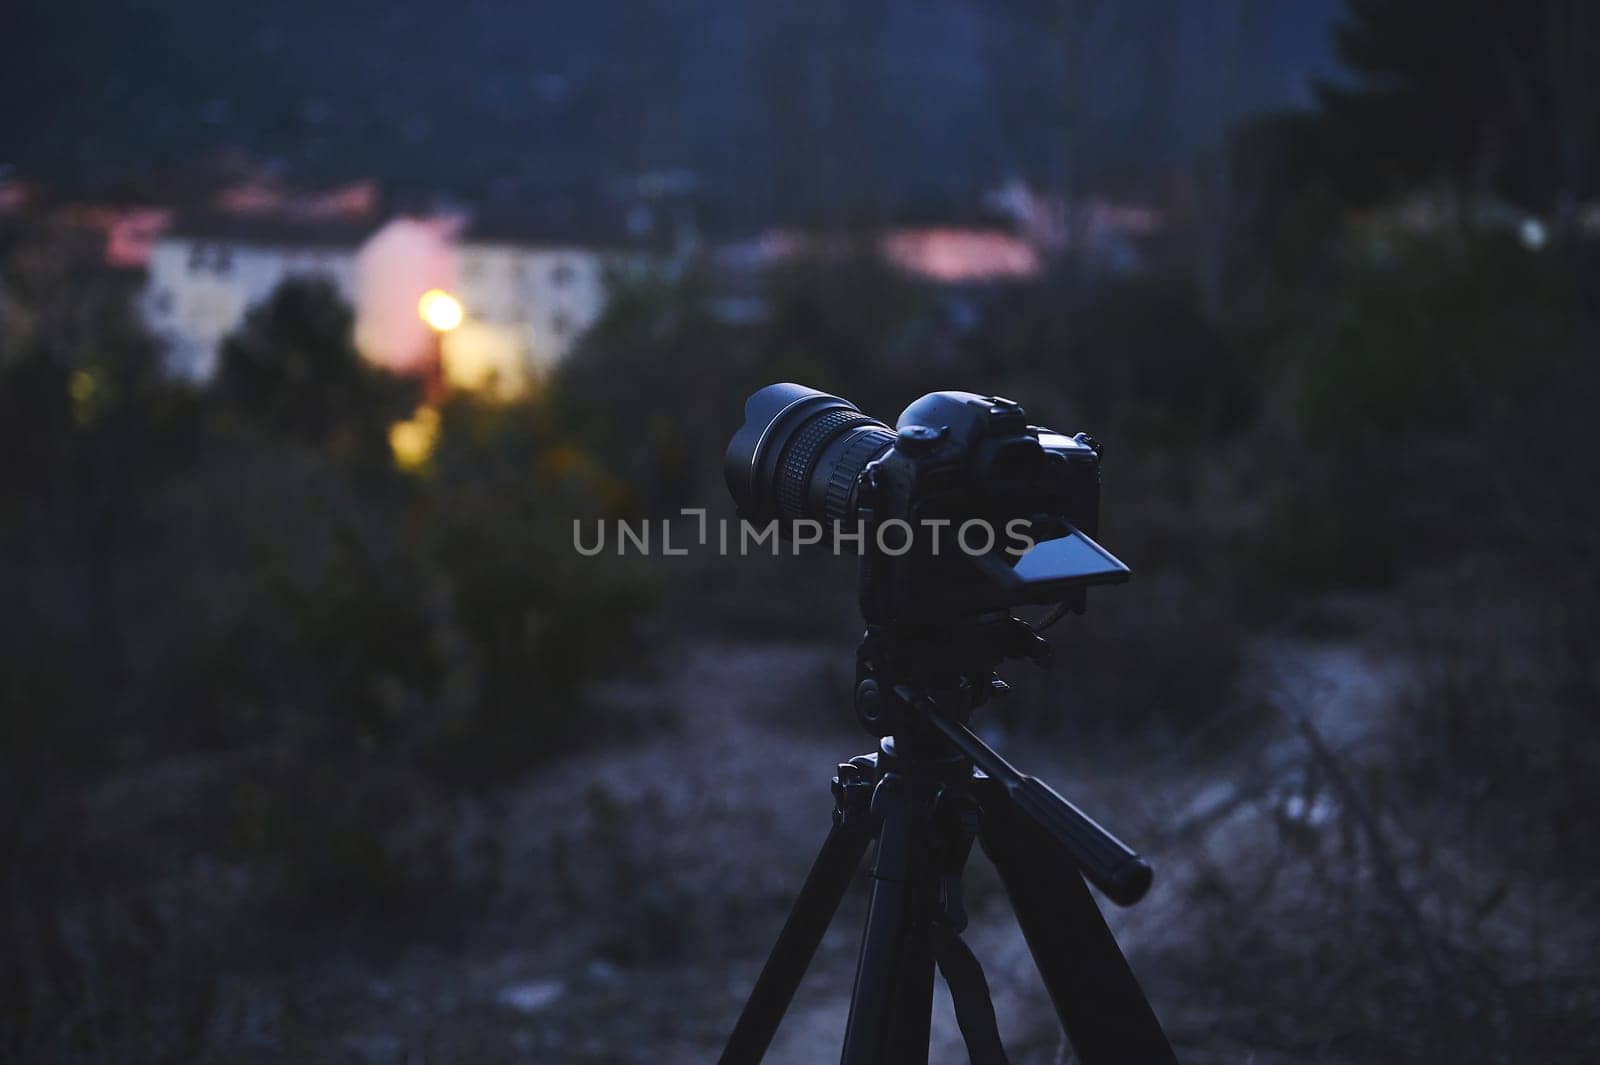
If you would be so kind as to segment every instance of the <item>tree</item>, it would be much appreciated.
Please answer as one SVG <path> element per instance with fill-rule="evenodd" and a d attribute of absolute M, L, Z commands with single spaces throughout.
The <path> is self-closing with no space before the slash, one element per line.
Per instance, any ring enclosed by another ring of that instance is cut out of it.
<path fill-rule="evenodd" d="M 59 764 L 80 764 L 109 756 L 108 723 L 129 706 L 125 681 L 129 664 L 125 583 L 135 568 L 129 561 L 152 534 L 148 501 L 182 470 L 195 450 L 193 396 L 161 373 L 159 350 L 138 319 L 127 280 L 103 269 L 99 249 L 48 226 L 29 227 L 0 252 L 0 285 L 7 311 L 0 332 L 0 581 L 14 607 L 0 618 L 0 788 L 18 787 L 27 794 Z"/>
<path fill-rule="evenodd" d="M 417 400 L 417 385 L 365 363 L 353 344 L 352 312 L 328 281 L 289 279 L 280 285 L 266 303 L 250 312 L 242 326 L 223 341 L 220 368 L 214 387 L 218 401 L 235 413 L 274 432 L 346 456 L 382 448 L 390 422 L 410 412 Z"/>
<path fill-rule="evenodd" d="M 1344 142 L 1349 153 L 1371 161 L 1365 193 L 1382 194 L 1419 181 L 1444 180 L 1452 186 L 1465 209 L 1489 195 L 1503 196 L 1530 208 L 1570 216 L 1581 198 L 1595 193 L 1594 160 L 1600 141 L 1600 18 L 1587 11 L 1586 0 L 1348 0 L 1348 14 L 1336 31 L 1336 52 L 1354 79 L 1347 85 L 1321 85 L 1321 103 L 1334 135 Z"/>

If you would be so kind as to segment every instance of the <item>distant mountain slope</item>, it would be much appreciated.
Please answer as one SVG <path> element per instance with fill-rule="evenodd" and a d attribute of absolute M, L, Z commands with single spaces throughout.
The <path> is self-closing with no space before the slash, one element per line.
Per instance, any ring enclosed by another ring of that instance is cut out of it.
<path fill-rule="evenodd" d="M 181 163 L 216 145 L 240 145 L 309 177 L 341 178 L 374 173 L 474 196 L 522 197 L 546 186 L 651 168 L 688 167 L 703 175 L 715 197 L 753 214 L 900 209 L 906 205 L 962 199 L 1006 173 L 1047 174 L 1060 166 L 1061 4 L 1016 0 L 828 0 L 763 5 L 734 0 L 593 0 L 578 5 L 471 0 L 448 3 L 284 0 L 249 6 L 206 0 L 25 0 L 0 17 L 1 159 L 63 180 Z M 1084 64 L 1095 95 L 1088 131 L 1074 139 L 1092 169 L 1146 163 L 1172 148 L 1156 113 L 1184 94 L 1174 78 L 1210 77 L 1198 5 L 1172 0 L 1127 0 L 1101 8 Z M 1336 0 L 1263 7 L 1272 21 L 1245 89 L 1254 105 L 1282 105 L 1307 65 L 1326 62 L 1321 28 Z"/>

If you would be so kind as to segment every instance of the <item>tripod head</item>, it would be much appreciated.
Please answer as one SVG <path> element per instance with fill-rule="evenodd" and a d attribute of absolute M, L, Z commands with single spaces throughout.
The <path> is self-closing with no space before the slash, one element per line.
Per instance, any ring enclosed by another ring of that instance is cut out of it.
<path fill-rule="evenodd" d="M 978 707 L 1009 690 L 995 669 L 1006 660 L 1022 659 L 1044 667 L 1050 662 L 1051 648 L 1030 626 L 1007 613 L 998 613 L 955 625 L 919 626 L 869 624 L 857 650 L 855 707 L 859 723 L 869 733 L 879 736 L 917 731 L 920 712 L 896 692 L 907 688 L 922 699 L 936 702 L 944 716 L 964 724 Z M 870 572 L 863 566 L 863 581 Z"/>
<path fill-rule="evenodd" d="M 1086 878 L 1118 905 L 1131 906 L 1145 895 L 1154 879 L 1150 865 L 1131 848 L 1043 782 L 1018 770 L 967 726 L 974 709 L 1009 688 L 993 670 L 1005 659 L 1023 658 L 1043 666 L 1049 662 L 1050 646 L 1026 623 L 1008 614 L 997 614 L 961 626 L 909 631 L 870 625 L 857 649 L 855 707 L 858 720 L 870 734 L 891 738 L 897 758 L 946 758 L 952 750 L 972 764 L 1016 813 L 1034 823 L 1067 854 Z"/>

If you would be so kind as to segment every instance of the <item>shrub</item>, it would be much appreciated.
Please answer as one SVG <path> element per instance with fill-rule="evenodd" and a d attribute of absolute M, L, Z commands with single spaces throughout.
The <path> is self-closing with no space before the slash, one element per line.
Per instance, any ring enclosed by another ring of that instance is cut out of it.
<path fill-rule="evenodd" d="M 1580 376 L 1577 304 L 1567 263 L 1558 255 L 1532 255 L 1507 240 L 1484 237 L 1463 243 L 1441 239 L 1397 241 L 1382 253 L 1352 251 L 1337 280 L 1314 302 L 1299 294 L 1285 304 L 1306 317 L 1280 323 L 1265 357 L 1277 366 L 1277 408 L 1257 477 L 1266 487 L 1257 553 L 1287 583 L 1311 587 L 1388 581 L 1401 568 L 1471 540 L 1458 509 L 1448 521 L 1428 512 L 1429 504 L 1485 506 L 1483 468 L 1497 464 L 1509 441 L 1503 434 L 1535 420 L 1552 384 Z"/>

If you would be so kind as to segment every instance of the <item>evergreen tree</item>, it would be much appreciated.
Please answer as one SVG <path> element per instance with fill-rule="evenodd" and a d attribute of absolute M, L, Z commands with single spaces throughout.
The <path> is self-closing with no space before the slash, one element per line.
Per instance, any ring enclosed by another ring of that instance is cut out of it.
<path fill-rule="evenodd" d="M 353 344 L 353 313 L 329 282 L 318 280 L 290 279 L 281 284 L 266 303 L 250 312 L 242 326 L 223 341 L 219 372 L 214 387 L 221 404 L 244 418 L 274 432 L 345 456 L 381 448 L 390 422 L 409 413 L 417 400 L 416 386 L 365 363 Z"/>
<path fill-rule="evenodd" d="M 1508 198 L 1531 209 L 1570 212 L 1578 200 L 1595 192 L 1594 163 L 1600 138 L 1600 17 L 1587 11 L 1586 0 L 1348 0 L 1348 13 L 1336 32 L 1336 52 L 1353 78 L 1320 87 L 1330 132 L 1348 156 L 1364 161 L 1354 192 L 1370 198 L 1426 180 L 1447 180 L 1466 205 L 1490 195 Z"/>

